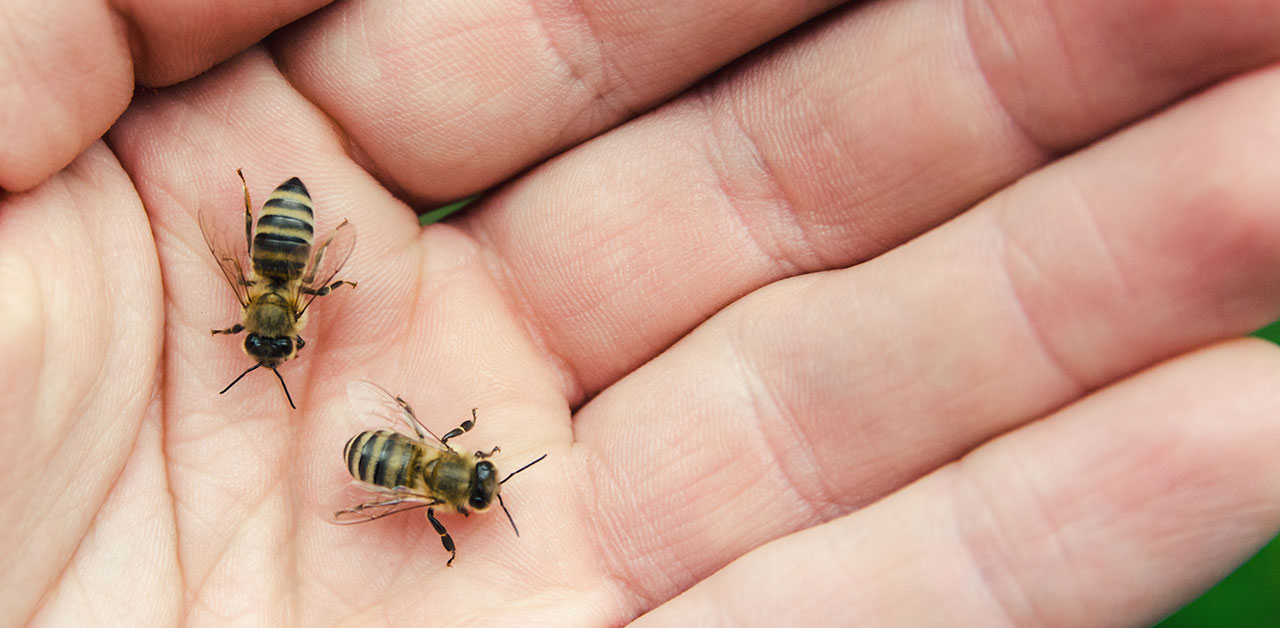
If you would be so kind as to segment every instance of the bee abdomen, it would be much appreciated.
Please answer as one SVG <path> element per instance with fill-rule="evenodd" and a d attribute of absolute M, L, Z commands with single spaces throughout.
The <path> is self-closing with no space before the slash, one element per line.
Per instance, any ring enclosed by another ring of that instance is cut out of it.
<path fill-rule="evenodd" d="M 414 487 L 415 470 L 419 465 L 419 445 L 407 437 L 389 430 L 364 431 L 348 441 L 344 452 L 348 470 L 354 479 L 385 488 Z"/>
<path fill-rule="evenodd" d="M 261 276 L 280 279 L 295 279 L 300 277 L 308 261 L 314 230 L 314 220 L 311 197 L 300 180 L 294 177 L 277 187 L 264 204 L 256 225 L 252 255 L 255 272 Z"/>

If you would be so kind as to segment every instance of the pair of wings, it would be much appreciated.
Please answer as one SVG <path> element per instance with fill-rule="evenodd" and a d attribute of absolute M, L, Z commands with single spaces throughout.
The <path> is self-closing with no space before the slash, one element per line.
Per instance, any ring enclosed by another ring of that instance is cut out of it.
<path fill-rule="evenodd" d="M 239 237 L 239 229 L 216 217 L 208 207 L 201 207 L 198 217 L 200 228 L 205 241 L 243 308 L 249 304 L 248 287 L 254 283 L 254 277 L 246 274 L 242 262 L 249 259 L 252 217 L 246 208 L 245 217 L 244 238 Z M 316 297 L 321 289 L 329 284 L 349 259 L 354 247 L 356 236 L 354 226 L 344 219 L 314 251 L 303 272 L 301 289 L 294 293 L 292 306 L 297 316 L 301 316 Z"/>
<path fill-rule="evenodd" d="M 421 423 L 403 401 L 375 384 L 365 381 L 352 381 L 347 386 L 348 401 L 353 411 L 354 427 L 360 431 L 389 428 L 430 448 L 442 451 L 450 451 L 438 436 Z M 353 480 L 330 503 L 340 507 L 325 514 L 331 522 L 341 524 L 363 523 L 408 510 L 441 504 L 439 499 L 400 487 L 393 489 L 373 486 Z"/>

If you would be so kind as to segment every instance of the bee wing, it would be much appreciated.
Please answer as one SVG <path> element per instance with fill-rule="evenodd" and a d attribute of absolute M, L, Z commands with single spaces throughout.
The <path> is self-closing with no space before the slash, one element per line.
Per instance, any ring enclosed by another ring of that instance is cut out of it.
<path fill-rule="evenodd" d="M 368 522 L 408 510 L 432 506 L 441 503 L 438 499 L 411 491 L 406 488 L 385 489 L 352 481 L 327 502 L 332 505 L 324 518 L 332 524 L 347 525 Z"/>
<path fill-rule="evenodd" d="M 248 303 L 247 289 L 248 283 L 241 264 L 242 260 L 247 259 L 248 252 L 245 245 L 228 226 L 221 225 L 212 212 L 206 207 L 202 207 L 199 212 L 198 219 L 202 234 L 207 245 L 242 306 Z"/>
<path fill-rule="evenodd" d="M 297 299 L 305 299 L 299 309 L 296 301 L 294 305 L 299 317 L 306 310 L 321 290 L 328 286 L 348 260 L 353 250 L 356 238 L 355 226 L 344 219 L 328 236 L 315 251 L 303 275 L 303 290 L 299 291 Z"/>
<path fill-rule="evenodd" d="M 413 437 L 427 445 L 442 450 L 446 450 L 445 446 L 440 443 L 440 439 L 416 418 L 406 403 L 377 385 L 367 381 L 353 381 L 348 383 L 347 390 L 348 401 L 354 411 L 355 427 L 361 430 L 371 427 L 378 428 L 389 427 L 407 436 Z"/>

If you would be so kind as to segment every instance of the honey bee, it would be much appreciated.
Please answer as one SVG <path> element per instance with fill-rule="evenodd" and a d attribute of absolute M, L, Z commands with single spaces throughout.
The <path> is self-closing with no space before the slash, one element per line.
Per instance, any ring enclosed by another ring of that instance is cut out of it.
<path fill-rule="evenodd" d="M 272 370 L 280 381 L 290 406 L 296 408 L 277 366 L 295 357 L 305 344 L 300 334 L 306 322 L 305 315 L 313 300 L 343 285 L 357 286 L 353 281 L 332 280 L 350 256 L 355 240 L 355 228 L 344 219 L 311 255 L 314 232 L 313 202 L 307 190 L 296 176 L 278 185 L 263 205 L 254 231 L 249 190 L 241 169 L 236 174 L 241 178 L 245 203 L 244 222 L 244 248 L 234 244 L 239 237 L 224 238 L 212 214 L 202 208 L 199 219 L 202 234 L 242 307 L 242 321 L 228 328 L 211 330 L 212 335 L 248 332 L 242 348 L 257 363 L 242 373 L 218 394 L 225 393 L 251 371 L 264 366 Z M 251 261 L 251 271 L 247 276 L 240 264 L 247 254 Z"/>
<path fill-rule="evenodd" d="M 499 480 L 497 468 L 488 458 L 501 450 L 495 446 L 489 451 L 466 452 L 447 442 L 472 429 L 476 421 L 476 411 L 472 408 L 472 418 L 439 438 L 418 421 L 408 403 L 369 382 L 353 382 L 348 385 L 348 399 L 359 417 L 376 419 L 397 429 L 370 429 L 357 434 L 345 444 L 344 454 L 347 470 L 362 489 L 375 495 L 372 500 L 334 512 L 332 522 L 342 524 L 363 523 L 408 510 L 426 507 L 427 519 L 441 538 L 442 546 L 451 554 L 445 566 L 450 566 L 456 556 L 456 547 L 445 527 L 435 516 L 435 507 L 447 508 L 463 515 L 488 510 L 496 497 L 518 538 L 519 532 L 499 492 L 500 486 L 517 474 L 544 459 L 545 454 Z"/>

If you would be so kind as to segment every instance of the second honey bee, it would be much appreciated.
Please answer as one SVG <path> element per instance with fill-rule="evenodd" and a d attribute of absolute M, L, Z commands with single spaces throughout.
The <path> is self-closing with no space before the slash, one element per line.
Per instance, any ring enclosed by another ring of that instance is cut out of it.
<path fill-rule="evenodd" d="M 364 490 L 373 494 L 374 499 L 334 512 L 333 522 L 343 524 L 367 522 L 402 511 L 425 507 L 427 518 L 451 556 L 445 564 L 450 567 L 456 555 L 456 546 L 446 529 L 435 516 L 435 508 L 449 509 L 463 515 L 488 510 L 496 498 L 518 537 L 519 532 L 500 494 L 500 486 L 513 476 L 545 458 L 545 454 L 499 480 L 497 468 L 488 458 L 500 450 L 466 452 L 447 442 L 473 428 L 475 421 L 475 409 L 471 418 L 439 438 L 418 421 L 409 405 L 403 400 L 368 382 L 352 382 L 348 387 L 348 399 L 360 418 L 374 419 L 398 429 L 375 429 L 362 431 L 347 442 L 344 453 L 347 470 Z"/>
<path fill-rule="evenodd" d="M 235 334 L 247 332 L 242 349 L 256 362 L 219 393 L 225 393 L 248 373 L 260 367 L 270 368 L 280 381 L 290 406 L 296 408 L 277 366 L 295 357 L 305 344 L 300 334 L 306 322 L 305 315 L 313 300 L 342 285 L 357 286 L 354 282 L 333 279 L 351 255 L 355 240 L 355 228 L 344 219 L 312 253 L 315 225 L 312 198 L 299 178 L 290 178 L 273 191 L 261 209 L 255 232 L 248 186 L 241 171 L 236 169 L 242 183 L 245 204 L 243 249 L 237 244 L 239 236 L 225 237 L 211 213 L 202 209 L 199 219 L 202 235 L 242 306 L 242 321 L 228 328 L 212 330 L 212 334 Z M 251 270 L 246 274 L 241 264 L 246 255 L 251 261 Z"/>

